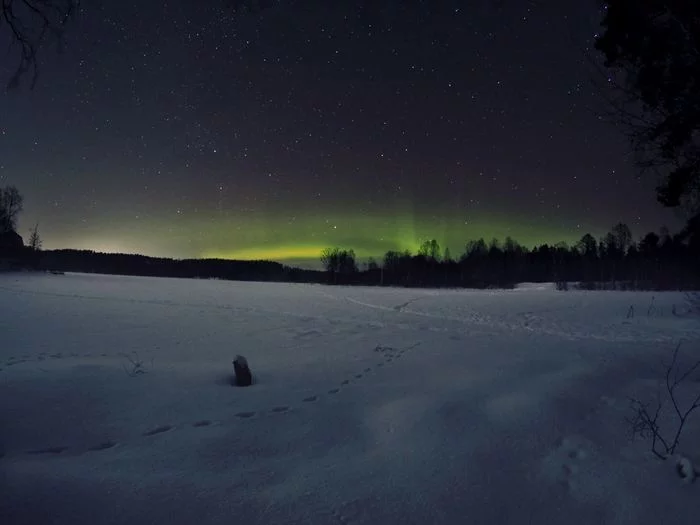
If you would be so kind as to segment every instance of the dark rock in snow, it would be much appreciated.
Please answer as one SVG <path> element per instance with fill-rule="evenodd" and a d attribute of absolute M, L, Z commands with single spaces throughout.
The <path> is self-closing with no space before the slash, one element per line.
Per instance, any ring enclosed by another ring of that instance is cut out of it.
<path fill-rule="evenodd" d="M 243 387 L 250 386 L 252 383 L 252 374 L 246 359 L 245 356 L 237 355 L 233 362 L 235 377 L 235 385 Z"/>

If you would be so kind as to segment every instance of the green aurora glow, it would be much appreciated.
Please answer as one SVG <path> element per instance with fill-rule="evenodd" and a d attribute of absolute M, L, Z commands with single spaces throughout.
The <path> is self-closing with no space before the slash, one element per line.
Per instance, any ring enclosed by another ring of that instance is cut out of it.
<path fill-rule="evenodd" d="M 211 216 L 205 219 L 202 214 L 178 216 L 175 220 L 145 219 L 103 228 L 88 229 L 65 236 L 59 231 L 46 231 L 47 248 L 67 246 L 106 252 L 139 253 L 148 255 L 181 258 L 215 258 L 249 260 L 265 259 L 316 268 L 320 252 L 325 248 L 335 246 L 353 249 L 361 261 L 371 257 L 380 258 L 389 250 L 416 252 L 422 241 L 435 238 L 443 249 L 448 246 L 454 258 L 462 254 L 467 241 L 484 237 L 487 242 L 494 238 L 502 240 L 509 236 L 528 247 L 544 243 L 568 242 L 575 243 L 587 231 L 597 236 L 602 233 L 581 225 L 557 225 L 540 223 L 520 217 L 516 218 L 483 214 L 467 222 L 463 217 L 416 217 L 412 212 L 389 216 L 344 214 L 289 218 L 258 214 L 251 214 L 234 217 Z"/>

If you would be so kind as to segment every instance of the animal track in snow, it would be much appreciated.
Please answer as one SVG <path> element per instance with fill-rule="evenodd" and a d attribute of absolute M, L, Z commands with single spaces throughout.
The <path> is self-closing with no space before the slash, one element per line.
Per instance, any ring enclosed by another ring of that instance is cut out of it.
<path fill-rule="evenodd" d="M 88 449 L 90 451 L 101 451 L 110 449 L 115 447 L 117 444 L 116 442 L 108 441 L 93 446 Z"/>
<path fill-rule="evenodd" d="M 384 359 L 374 366 L 382 368 L 385 362 L 389 363 L 405 354 L 409 350 L 420 344 L 420 342 L 410 347 L 400 349 L 377 346 L 374 351 L 384 353 Z M 34 361 L 42 361 L 44 356 L 53 359 L 61 359 L 67 357 L 91 357 L 98 354 L 87 353 L 83 354 L 74 353 L 68 354 L 59 352 L 51 354 L 41 353 Z M 59 446 L 27 451 L 26 454 L 45 455 L 58 455 L 66 451 L 69 447 Z M 151 437 L 174 430 L 176 427 L 172 425 L 161 425 L 146 431 L 141 436 L 146 437 Z M 116 442 L 109 440 L 86 448 L 84 451 L 102 451 L 111 449 L 117 446 Z M 287 413 L 293 408 L 285 405 L 268 408 L 268 413 L 275 414 Z M 258 415 L 259 411 L 243 411 L 235 414 L 237 419 L 250 419 Z M 343 386 L 351 385 L 355 382 L 350 379 L 346 379 L 341 382 L 341 387 L 328 389 L 327 394 L 332 395 L 338 394 Z M 190 427 L 199 428 L 212 426 L 214 422 L 205 419 L 190 423 Z M 32 361 L 32 359 L 21 359 L 13 356 L 7 361 L 6 366 Z M 365 367 L 363 372 L 353 374 L 353 379 L 360 379 L 373 370 L 373 367 Z M 311 395 L 302 399 L 302 403 L 314 403 L 320 399 L 321 395 Z M 580 458 L 581 454 L 570 452 L 569 459 Z M 102 353 L 101 357 L 110 357 L 110 354 Z"/>
<path fill-rule="evenodd" d="M 173 429 L 174 427 L 170 425 L 163 425 L 154 428 L 148 431 L 143 434 L 145 436 L 151 436 L 167 432 Z"/>
<path fill-rule="evenodd" d="M 245 412 L 240 412 L 236 414 L 235 413 L 236 417 L 246 419 L 251 418 L 257 414 L 257 412 L 253 411 L 247 411 Z"/>
<path fill-rule="evenodd" d="M 550 454 L 545 463 L 550 476 L 559 484 L 567 490 L 571 490 L 576 488 L 576 478 L 581 468 L 583 462 L 587 459 L 588 455 L 582 440 L 574 436 L 565 438 L 557 442 L 557 448 Z"/>
<path fill-rule="evenodd" d="M 317 330 L 308 330 L 306 331 L 302 331 L 295 334 L 294 337 L 296 339 L 302 339 L 321 336 L 323 334 Z"/>

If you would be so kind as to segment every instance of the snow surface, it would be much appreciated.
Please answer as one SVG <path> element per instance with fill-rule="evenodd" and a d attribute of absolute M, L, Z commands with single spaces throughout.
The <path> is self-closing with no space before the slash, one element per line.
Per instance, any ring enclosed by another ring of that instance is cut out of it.
<path fill-rule="evenodd" d="M 645 441 L 630 440 L 628 395 L 654 400 L 657 382 L 677 341 L 684 339 L 682 358 L 699 357 L 700 319 L 689 313 L 681 293 L 557 292 L 550 286 L 526 286 L 510 291 L 412 290 L 83 275 L 0 274 L 0 523 L 5 524 L 371 524 L 700 524 L 700 483 L 684 484 L 671 463 L 656 460 Z M 257 382 L 250 388 L 231 387 L 232 360 L 237 353 L 247 356 Z M 680 452 L 694 459 L 700 454 L 700 416 L 689 423 Z"/>

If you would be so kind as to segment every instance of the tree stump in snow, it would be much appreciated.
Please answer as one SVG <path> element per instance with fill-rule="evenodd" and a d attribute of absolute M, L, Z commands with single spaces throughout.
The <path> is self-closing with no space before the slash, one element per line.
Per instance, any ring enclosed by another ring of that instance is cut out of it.
<path fill-rule="evenodd" d="M 245 356 L 237 355 L 233 362 L 235 377 L 235 385 L 242 387 L 250 386 L 252 383 L 252 374 L 246 359 Z"/>

